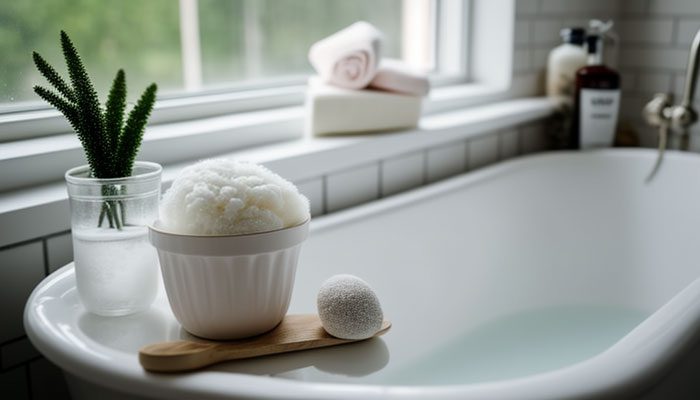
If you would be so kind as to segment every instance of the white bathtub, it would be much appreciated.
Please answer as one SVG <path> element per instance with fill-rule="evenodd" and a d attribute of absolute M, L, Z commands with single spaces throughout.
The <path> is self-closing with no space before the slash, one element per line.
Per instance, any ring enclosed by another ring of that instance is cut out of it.
<path fill-rule="evenodd" d="M 695 376 L 700 366 L 700 178 L 700 155 L 669 153 L 654 182 L 643 183 L 656 155 L 652 150 L 611 150 L 581 153 L 550 153 L 515 160 L 313 221 L 311 237 L 303 248 L 290 313 L 315 312 L 315 294 L 321 282 L 335 273 L 353 273 L 373 284 L 394 327 L 384 337 L 352 345 L 218 365 L 200 372 L 180 375 L 146 374 L 137 363 L 136 350 L 146 343 L 185 336 L 161 296 L 151 311 L 126 318 L 104 318 L 86 314 L 77 300 L 72 265 L 50 275 L 32 294 L 25 313 L 26 331 L 37 349 L 66 371 L 74 399 L 148 398 L 159 399 L 289 398 L 294 399 L 350 398 L 481 399 L 700 398 L 700 383 Z"/>

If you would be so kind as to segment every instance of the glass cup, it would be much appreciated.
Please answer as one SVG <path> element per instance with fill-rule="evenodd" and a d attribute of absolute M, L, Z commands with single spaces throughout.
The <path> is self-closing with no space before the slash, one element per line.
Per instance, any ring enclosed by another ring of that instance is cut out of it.
<path fill-rule="evenodd" d="M 148 309 L 155 298 L 159 285 L 159 267 L 156 251 L 149 242 L 147 226 L 157 219 L 162 167 L 156 163 L 136 162 L 130 177 L 102 179 L 90 177 L 90 167 L 86 165 L 68 170 L 65 175 L 69 194 L 76 280 L 79 297 L 88 311 L 103 316 L 117 316 L 130 314 Z"/>

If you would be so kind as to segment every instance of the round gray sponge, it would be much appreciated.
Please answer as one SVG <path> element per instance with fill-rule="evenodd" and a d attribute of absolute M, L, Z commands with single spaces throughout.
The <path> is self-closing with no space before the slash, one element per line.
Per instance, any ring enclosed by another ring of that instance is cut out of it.
<path fill-rule="evenodd" d="M 380 330 L 383 320 L 383 313 L 378 298 L 370 286 L 364 280 L 352 275 L 337 275 L 330 278 L 322 284 L 317 297 L 317 306 L 320 319 L 325 330 L 331 335 L 343 339 L 359 340 L 369 338 Z"/>

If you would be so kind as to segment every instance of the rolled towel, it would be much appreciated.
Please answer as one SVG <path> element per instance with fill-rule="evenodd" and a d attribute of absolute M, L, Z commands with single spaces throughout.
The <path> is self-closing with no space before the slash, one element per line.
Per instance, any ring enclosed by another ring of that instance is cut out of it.
<path fill-rule="evenodd" d="M 377 72 L 374 78 L 370 83 L 370 87 L 382 90 L 419 96 L 424 96 L 428 94 L 430 90 L 430 84 L 427 75 L 411 68 L 405 63 L 399 60 L 393 59 L 383 59 L 380 64 Z"/>
<path fill-rule="evenodd" d="M 324 82 L 343 88 L 354 89 L 364 89 L 375 76 L 381 55 L 381 49 L 382 33 L 372 25 L 361 20 L 312 45 L 309 52 L 309 60 Z"/>

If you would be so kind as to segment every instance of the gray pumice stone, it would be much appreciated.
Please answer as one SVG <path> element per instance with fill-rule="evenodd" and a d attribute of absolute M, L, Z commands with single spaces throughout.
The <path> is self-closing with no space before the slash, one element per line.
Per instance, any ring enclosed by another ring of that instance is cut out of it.
<path fill-rule="evenodd" d="M 319 317 L 324 328 L 330 335 L 343 339 L 360 340 L 371 337 L 380 330 L 383 320 L 383 314 L 379 300 L 373 290 L 364 280 L 352 275 L 343 274 L 334 276 L 325 281 L 320 287 L 317 298 L 317 305 Z"/>

